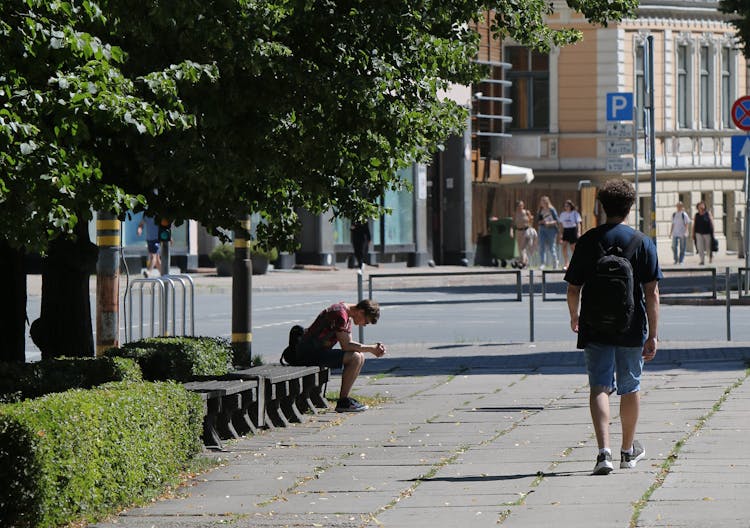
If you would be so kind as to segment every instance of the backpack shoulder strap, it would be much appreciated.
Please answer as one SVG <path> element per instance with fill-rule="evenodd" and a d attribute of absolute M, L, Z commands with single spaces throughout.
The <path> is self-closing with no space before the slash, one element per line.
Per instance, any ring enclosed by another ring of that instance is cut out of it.
<path fill-rule="evenodd" d="M 641 243 L 645 236 L 642 232 L 635 230 L 633 237 L 626 248 L 623 253 L 623 257 L 630 260 L 635 253 L 638 247 Z"/>

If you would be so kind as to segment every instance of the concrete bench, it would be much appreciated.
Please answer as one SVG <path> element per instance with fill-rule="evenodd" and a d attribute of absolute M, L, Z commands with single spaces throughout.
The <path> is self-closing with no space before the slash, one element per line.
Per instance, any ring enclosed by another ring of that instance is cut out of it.
<path fill-rule="evenodd" d="M 325 397 L 324 388 L 329 378 L 329 369 L 315 366 L 296 366 L 265 365 L 247 369 L 234 371 L 228 374 L 227 378 L 234 379 L 251 380 L 256 379 L 264 387 L 265 407 L 265 426 L 270 428 L 288 426 L 290 422 L 301 422 L 303 413 L 310 411 L 316 413 L 318 408 L 327 408 L 329 405 Z"/>
<path fill-rule="evenodd" d="M 264 425 L 264 394 L 263 385 L 257 379 L 230 379 L 199 381 L 184 383 L 185 388 L 200 395 L 204 403 L 203 441 L 206 446 L 221 449 L 222 445 L 222 440 L 239 437 L 248 433 L 254 433 Z"/>

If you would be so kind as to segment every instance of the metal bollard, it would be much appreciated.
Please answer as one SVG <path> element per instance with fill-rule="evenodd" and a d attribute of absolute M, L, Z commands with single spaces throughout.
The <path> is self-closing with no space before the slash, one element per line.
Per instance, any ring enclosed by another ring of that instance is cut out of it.
<path fill-rule="evenodd" d="M 726 266 L 725 277 L 726 301 L 726 327 L 727 341 L 731 341 L 731 301 L 730 278 L 730 268 Z"/>
<path fill-rule="evenodd" d="M 363 274 L 361 266 L 357 271 L 357 289 L 358 295 L 357 293 L 358 302 L 363 301 Z M 364 344 L 364 326 L 359 326 L 359 342 Z"/>
<path fill-rule="evenodd" d="M 530 315 L 529 322 L 530 342 L 534 343 L 534 271 L 529 269 L 529 305 Z"/>

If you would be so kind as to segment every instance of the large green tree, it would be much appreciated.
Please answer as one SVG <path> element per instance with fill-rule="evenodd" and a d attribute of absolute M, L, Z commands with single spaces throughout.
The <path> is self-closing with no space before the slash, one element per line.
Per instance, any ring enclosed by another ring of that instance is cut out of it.
<path fill-rule="evenodd" d="M 746 0 L 720 0 L 719 5 L 720 11 L 734 16 L 730 20 L 733 25 L 737 28 L 738 37 L 743 49 L 745 57 L 750 58 L 750 3 Z"/>
<path fill-rule="evenodd" d="M 482 77 L 481 67 L 474 63 L 480 40 L 472 24 L 493 9 L 495 34 L 544 50 L 580 39 L 578 31 L 550 28 L 544 21 L 555 5 L 545 0 L 178 0 L 113 0 L 56 2 L 9 0 L 0 7 L 4 28 L 0 51 L 1 71 L 19 72 L 0 79 L 7 92 L 1 101 L 12 123 L 0 122 L 5 156 L 0 167 L 0 232 L 11 247 L 45 249 L 52 240 L 68 242 L 90 207 L 118 212 L 145 207 L 179 221 L 190 217 L 212 227 L 229 227 L 245 213 L 258 212 L 266 219 L 258 236 L 277 246 L 289 241 L 298 227 L 297 210 L 302 207 L 317 213 L 327 209 L 350 219 L 379 213 L 371 198 L 399 185 L 396 168 L 424 159 L 450 134 L 463 128 L 467 110 L 437 94 L 451 83 L 468 84 Z M 638 0 L 568 0 L 568 4 L 598 24 L 630 14 Z M 75 254 L 82 247 L 66 247 L 63 253 Z"/>
<path fill-rule="evenodd" d="M 47 251 L 43 292 L 42 317 L 34 324 L 32 335 L 46 354 L 89 355 L 93 350 L 87 281 L 96 259 L 96 248 L 90 243 L 86 224 L 92 208 L 123 212 L 144 203 L 143 197 L 105 180 L 99 150 L 108 137 L 124 138 L 145 135 L 158 135 L 169 129 L 185 129 L 195 124 L 195 119 L 182 108 L 175 84 L 178 78 L 196 79 L 202 75 L 214 76 L 215 68 L 177 61 L 160 70 L 149 71 L 137 76 L 128 76 L 121 68 L 126 57 L 122 50 L 109 44 L 105 38 L 113 31 L 99 6 L 95 2 L 77 1 L 8 0 L 0 3 L 0 281 L 4 302 L 0 306 L 0 359 L 23 360 L 26 289 L 22 255 L 24 251 Z"/>

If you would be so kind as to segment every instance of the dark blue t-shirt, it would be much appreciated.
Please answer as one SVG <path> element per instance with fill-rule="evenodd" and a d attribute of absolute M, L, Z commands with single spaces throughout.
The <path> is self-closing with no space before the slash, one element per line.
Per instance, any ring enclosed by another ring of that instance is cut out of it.
<path fill-rule="evenodd" d="M 660 280 L 663 276 L 659 266 L 656 248 L 652 240 L 644 236 L 641 243 L 630 260 L 633 266 L 635 310 L 631 326 L 622 336 L 606 344 L 637 347 L 644 345 L 648 332 L 645 299 L 642 284 Z M 587 278 L 593 275 L 596 262 L 602 254 L 597 243 L 601 241 L 604 248 L 618 246 L 624 250 L 632 240 L 635 230 L 624 224 L 605 224 L 588 231 L 578 240 L 564 280 L 573 285 L 582 286 L 585 292 Z M 591 341 L 579 320 L 578 348 L 583 348 Z M 585 293 L 581 301 L 585 303 Z"/>

